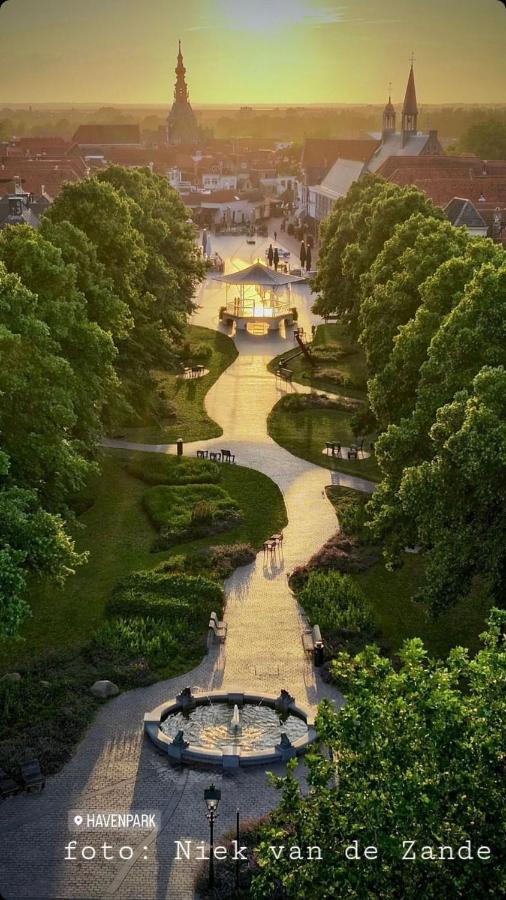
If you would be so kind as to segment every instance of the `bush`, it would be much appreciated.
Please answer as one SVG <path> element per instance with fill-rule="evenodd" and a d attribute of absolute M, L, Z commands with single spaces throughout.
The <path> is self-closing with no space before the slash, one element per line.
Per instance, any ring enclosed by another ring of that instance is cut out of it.
<path fill-rule="evenodd" d="M 212 356 L 212 348 L 209 344 L 201 342 L 192 343 L 187 340 L 182 347 L 181 357 L 185 364 L 202 364 L 208 362 Z"/>
<path fill-rule="evenodd" d="M 301 411 L 307 409 L 335 409 L 340 411 L 349 412 L 357 409 L 362 405 L 360 401 L 353 398 L 343 397 L 329 397 L 324 394 L 314 393 L 301 394 L 293 393 L 285 396 L 278 401 L 277 408 L 283 410 L 294 410 Z"/>
<path fill-rule="evenodd" d="M 151 521 L 160 534 L 160 538 L 155 545 L 157 549 L 169 547 L 174 543 L 196 539 L 234 525 L 241 521 L 241 515 L 236 502 L 225 490 L 216 485 L 200 485 L 168 486 L 160 485 L 148 489 L 143 498 L 143 504 Z"/>
<path fill-rule="evenodd" d="M 379 561 L 380 554 L 375 547 L 362 547 L 355 538 L 344 535 L 340 532 L 336 532 L 310 559 L 306 565 L 298 567 L 293 571 L 290 577 L 290 585 L 297 590 L 305 583 L 311 572 L 315 570 L 334 571 L 347 574 L 356 574 L 369 568 Z"/>
<path fill-rule="evenodd" d="M 305 611 L 311 624 L 319 624 L 324 637 L 342 634 L 357 633 L 370 630 L 373 622 L 371 610 L 361 590 L 349 576 L 334 572 L 324 572 L 312 571 L 299 596 L 299 600 Z"/>
<path fill-rule="evenodd" d="M 208 524 L 214 520 L 218 515 L 218 508 L 215 502 L 211 500 L 203 499 L 194 504 L 191 510 L 191 521 L 192 525 Z"/>
<path fill-rule="evenodd" d="M 326 488 L 327 495 L 335 507 L 342 534 L 356 538 L 361 542 L 365 543 L 371 538 L 367 527 L 368 517 L 366 507 L 370 497 L 352 489 L 340 486 L 330 486 Z"/>
<path fill-rule="evenodd" d="M 222 586 L 205 577 L 167 571 L 167 563 L 160 569 L 134 573 L 119 582 L 106 607 L 107 616 L 133 616 L 142 615 L 146 601 L 161 601 L 167 604 L 169 609 L 176 603 L 183 603 L 191 609 L 196 621 L 203 621 L 209 618 L 208 612 L 215 610 L 220 613 L 223 609 L 224 597 Z M 205 610 L 201 617 L 200 610 Z"/>
<path fill-rule="evenodd" d="M 212 461 L 195 458 L 174 456 L 155 453 L 139 453 L 128 464 L 127 469 L 128 473 L 148 484 L 155 485 L 215 484 L 220 481 L 221 474 L 219 465 Z"/>
<path fill-rule="evenodd" d="M 209 568 L 215 570 L 218 575 L 223 578 L 229 577 L 236 568 L 250 564 L 256 560 L 256 553 L 249 543 L 238 543 L 240 544 L 222 545 L 216 545 L 201 554 L 208 560 Z"/>
<path fill-rule="evenodd" d="M 178 653 L 181 644 L 173 627 L 163 624 L 158 620 L 151 617 L 137 617 L 133 618 L 116 618 L 104 623 L 94 636 L 94 643 L 97 647 L 105 652 L 112 662 L 122 663 L 134 659 L 145 658 L 152 668 L 161 668 L 169 663 Z"/>

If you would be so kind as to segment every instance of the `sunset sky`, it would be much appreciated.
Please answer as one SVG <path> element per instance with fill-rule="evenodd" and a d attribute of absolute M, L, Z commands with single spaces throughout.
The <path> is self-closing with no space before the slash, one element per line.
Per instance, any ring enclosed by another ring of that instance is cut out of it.
<path fill-rule="evenodd" d="M 0 104 L 17 102 L 170 103 L 178 38 L 182 40 L 193 104 L 370 103 L 383 103 L 390 80 L 394 102 L 403 96 L 411 54 L 414 50 L 418 92 L 421 102 L 506 102 L 506 8 L 496 0 L 239 0 L 9 0 L 0 10 Z"/>

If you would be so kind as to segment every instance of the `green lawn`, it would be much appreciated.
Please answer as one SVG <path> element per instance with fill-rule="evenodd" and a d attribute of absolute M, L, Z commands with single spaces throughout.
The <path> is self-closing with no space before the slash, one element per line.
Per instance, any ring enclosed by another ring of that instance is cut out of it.
<path fill-rule="evenodd" d="M 351 576 L 362 589 L 373 608 L 377 626 L 381 637 L 392 652 L 397 652 L 405 639 L 417 636 L 421 638 L 432 655 L 444 657 L 453 646 L 462 645 L 474 652 L 479 648 L 479 635 L 484 629 L 489 605 L 476 588 L 466 599 L 442 614 L 437 620 L 431 620 L 423 603 L 415 601 L 413 597 L 423 586 L 425 564 L 422 555 L 406 553 L 403 559 L 403 566 L 394 572 L 387 571 L 382 561 L 362 573 Z M 362 495 L 351 489 L 333 486 L 326 491 L 339 516 L 340 506 L 353 501 L 354 497 L 362 499 Z"/>
<path fill-rule="evenodd" d="M 361 348 L 347 337 L 344 327 L 340 324 L 318 325 L 313 343 L 317 364 L 312 368 L 305 356 L 301 353 L 288 361 L 286 367 L 292 371 L 294 381 L 317 389 L 365 399 L 367 373 L 364 354 Z M 325 377 L 325 369 L 336 367 L 344 375 L 345 383 L 339 386 L 333 381 Z M 268 368 L 274 374 L 278 368 L 280 361 L 290 354 L 286 352 L 269 361 Z M 325 351 L 337 358 L 326 361 L 317 357 Z"/>
<path fill-rule="evenodd" d="M 334 409 L 309 408 L 300 410 L 294 409 L 285 409 L 282 398 L 274 407 L 268 418 L 268 431 L 273 440 L 293 454 L 318 465 L 372 480 L 379 480 L 380 473 L 374 456 L 361 460 L 352 460 L 336 458 L 322 454 L 327 441 L 338 441 L 344 446 L 349 446 L 356 441 L 350 425 L 350 413 Z M 366 447 L 369 448 L 370 439 L 366 439 Z"/>
<path fill-rule="evenodd" d="M 148 412 L 151 406 L 152 396 L 146 396 L 146 411 L 144 424 L 138 427 L 123 427 L 116 429 L 114 436 L 141 443 L 174 443 L 180 436 L 185 441 L 204 440 L 220 436 L 223 430 L 207 416 L 204 406 L 204 399 L 207 392 L 225 370 L 236 358 L 238 353 L 234 343 L 229 337 L 219 332 L 199 326 L 189 326 L 188 337 L 191 343 L 210 347 L 212 352 L 204 367 L 210 372 L 201 378 L 186 380 L 171 372 L 157 371 L 152 373 L 159 388 L 168 398 L 174 414 L 167 417 L 161 416 L 157 420 Z"/>
<path fill-rule="evenodd" d="M 213 544 L 248 542 L 258 549 L 264 540 L 286 524 L 286 511 L 281 493 L 275 484 L 262 474 L 250 469 L 234 465 L 221 465 L 221 486 L 236 502 L 244 514 L 244 521 L 229 531 L 157 553 L 149 552 L 157 533 L 143 509 L 142 498 L 148 488 L 144 482 L 127 472 L 128 461 L 145 459 L 147 465 L 153 454 L 133 454 L 113 451 L 104 454 L 101 477 L 97 480 L 94 505 L 80 517 L 76 536 L 79 549 L 89 551 L 89 561 L 69 579 L 63 589 L 47 586 L 34 585 L 30 598 L 33 614 L 22 630 L 22 641 L 7 643 L 0 655 L 0 670 L 11 670 L 13 665 L 25 663 L 55 651 L 66 649 L 77 650 L 88 641 L 103 618 L 105 604 L 118 580 L 132 571 L 152 568 L 180 552 L 188 553 Z"/>

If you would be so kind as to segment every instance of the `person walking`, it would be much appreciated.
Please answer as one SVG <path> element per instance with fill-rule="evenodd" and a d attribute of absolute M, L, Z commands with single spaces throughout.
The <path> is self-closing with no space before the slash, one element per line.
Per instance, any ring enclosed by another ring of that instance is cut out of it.
<path fill-rule="evenodd" d="M 277 231 L 274 231 L 274 240 L 276 243 L 277 239 Z"/>
<path fill-rule="evenodd" d="M 269 266 L 272 267 L 273 263 L 273 261 L 274 253 L 273 248 L 271 243 L 269 246 L 267 255 Z"/>
<path fill-rule="evenodd" d="M 306 254 L 306 271 L 308 272 L 311 270 L 312 256 L 311 246 L 308 243 Z"/>
<path fill-rule="evenodd" d="M 302 240 L 300 248 L 300 259 L 301 269 L 305 269 L 304 268 L 306 261 L 306 246 L 304 240 Z"/>
<path fill-rule="evenodd" d="M 276 272 L 278 271 L 279 261 L 279 257 L 278 248 L 276 247 L 274 248 L 273 259 L 274 267 Z"/>

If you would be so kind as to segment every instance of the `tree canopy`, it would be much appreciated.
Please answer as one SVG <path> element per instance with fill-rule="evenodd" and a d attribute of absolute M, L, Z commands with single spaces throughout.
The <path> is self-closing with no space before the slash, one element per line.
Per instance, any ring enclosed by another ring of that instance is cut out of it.
<path fill-rule="evenodd" d="M 62 579 L 81 561 L 67 532 L 75 499 L 96 470 L 104 424 L 113 421 L 118 410 L 134 403 L 147 387 L 153 365 L 173 367 L 180 358 L 188 314 L 193 310 L 193 292 L 203 276 L 186 210 L 176 192 L 163 179 L 146 170 L 133 172 L 115 167 L 99 176 L 66 186 L 43 218 L 39 232 L 26 225 L 9 226 L 0 232 L 0 502 L 0 635 L 14 633 L 27 613 L 26 591 L 31 572 Z"/>
<path fill-rule="evenodd" d="M 506 711 L 506 657 L 504 637 L 506 613 L 494 610 L 483 638 L 483 647 L 472 660 L 464 648 L 453 648 L 445 662 L 429 659 L 420 638 L 405 642 L 397 668 L 374 647 L 368 647 L 355 659 L 343 654 L 333 664 L 333 676 L 348 698 L 337 714 L 329 701 L 321 703 L 316 725 L 322 748 L 307 754 L 309 791 L 303 794 L 293 773 L 273 780 L 282 791 L 281 803 L 262 832 L 258 858 L 260 869 L 253 882 L 252 896 L 258 900 L 279 896 L 298 898 L 339 898 L 376 897 L 403 900 L 501 896 L 505 887 L 503 860 L 506 847 L 503 828 L 503 724 Z M 361 855 L 358 861 L 345 857 L 345 849 L 357 840 Z M 308 859 L 308 848 L 321 847 L 321 859 Z M 363 858 L 365 847 L 377 848 L 377 857 Z M 478 858 L 478 847 L 489 847 L 490 853 Z M 300 858 L 289 852 L 290 846 L 301 847 Z M 463 858 L 457 855 L 458 847 L 464 847 Z M 454 858 L 450 860 L 448 847 L 454 848 Z M 414 849 L 415 857 L 401 857 Z M 439 846 L 446 847 L 441 860 Z"/>

